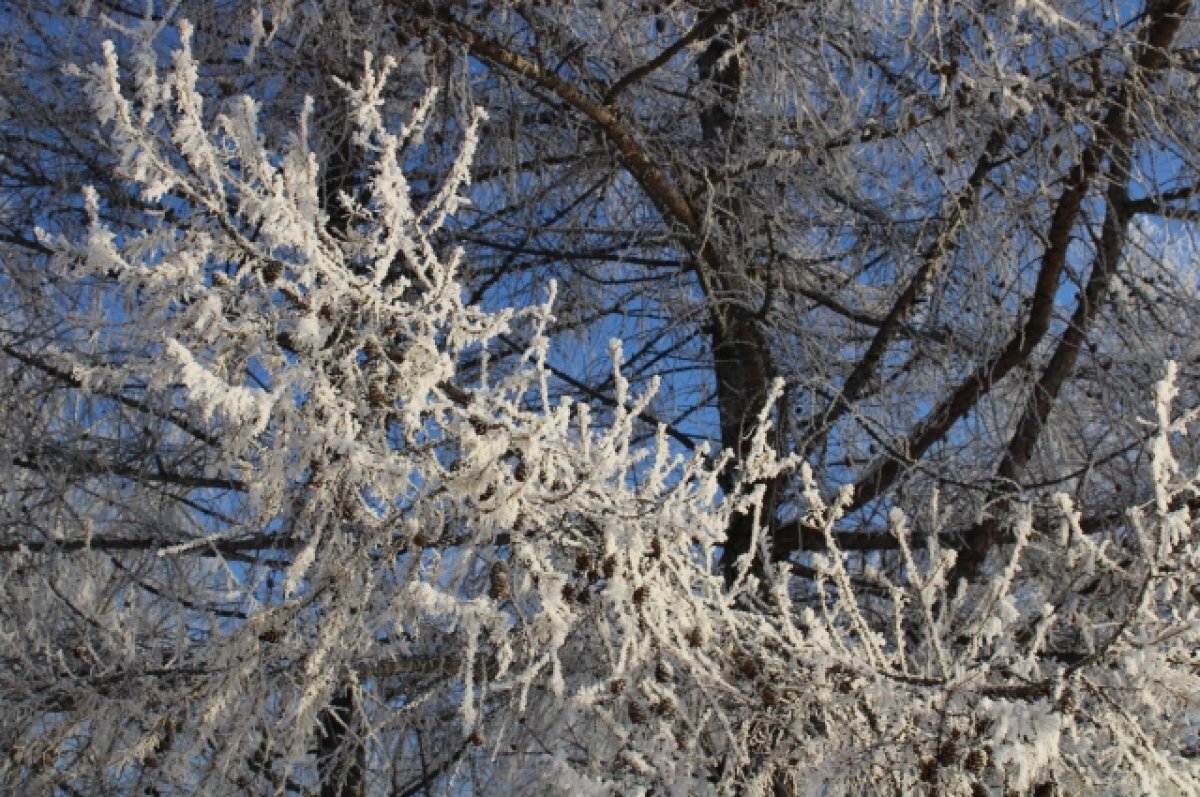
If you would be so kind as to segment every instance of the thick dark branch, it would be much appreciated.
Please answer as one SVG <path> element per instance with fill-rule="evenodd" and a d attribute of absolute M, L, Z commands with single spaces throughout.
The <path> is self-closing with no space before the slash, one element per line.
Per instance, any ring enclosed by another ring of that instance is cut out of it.
<path fill-rule="evenodd" d="M 89 390 L 97 396 L 105 398 L 172 424 L 194 438 L 211 446 L 219 445 L 218 439 L 194 427 L 181 414 L 164 411 L 145 402 L 116 392 L 93 387 Z M 67 371 L 53 365 L 34 355 L 22 352 L 8 345 L 0 345 L 0 351 L 24 364 L 52 377 L 66 386 L 77 389 L 82 388 L 82 382 Z"/>
<path fill-rule="evenodd" d="M 66 476 L 94 478 L 94 477 L 115 476 L 138 482 L 164 483 L 191 489 L 212 489 L 245 492 L 247 488 L 246 484 L 239 480 L 215 477 L 207 477 L 176 473 L 164 470 L 148 470 L 122 464 L 106 462 L 91 456 L 66 454 L 62 456 L 47 457 L 44 453 L 12 457 L 12 464 L 24 469 Z"/>
<path fill-rule="evenodd" d="M 686 198 L 621 121 L 617 113 L 567 80 L 475 31 L 452 16 L 444 6 L 427 2 L 416 2 L 403 9 L 393 0 L 393 6 L 400 10 L 411 10 L 436 20 L 448 34 L 463 44 L 471 54 L 531 82 L 589 119 L 618 151 L 630 175 L 638 182 L 665 219 L 673 220 L 683 227 L 695 242 L 704 241 L 704 228 L 699 216 Z M 711 267 L 720 265 L 716 251 L 709 245 L 699 244 L 702 260 Z"/>
<path fill-rule="evenodd" d="M 53 255 L 54 251 L 40 242 L 26 238 L 8 234 L 0 234 L 0 243 L 4 243 L 23 248 L 40 255 Z"/>
<path fill-rule="evenodd" d="M 129 538 L 102 536 L 60 540 L 8 540 L 0 543 L 0 554 L 12 554 L 21 552 L 38 553 L 45 551 L 68 553 L 92 551 L 110 554 L 114 553 L 146 551 L 162 551 L 170 549 L 186 549 L 187 554 L 233 556 L 262 551 L 289 551 L 297 544 L 285 534 L 260 534 L 255 536 L 226 539 L 190 539 L 174 540 L 155 537 L 147 538 Z"/>
<path fill-rule="evenodd" d="M 445 32 L 462 43 L 472 55 L 533 83 L 590 120 L 616 149 L 628 174 L 637 182 L 668 225 L 681 231 L 681 243 L 696 254 L 696 275 L 713 317 L 713 353 L 723 445 L 741 455 L 752 437 L 754 417 L 768 391 L 773 374 L 769 349 L 754 315 L 736 306 L 726 307 L 721 297 L 737 294 L 738 274 L 724 259 L 694 207 L 613 110 L 568 81 L 456 20 L 446 8 L 425 1 L 407 7 L 437 21 Z M 722 59 L 730 45 L 725 41 L 712 41 L 699 60 L 700 78 L 712 82 L 722 99 L 700 113 L 706 144 L 714 147 L 727 145 L 726 137 L 731 133 L 730 99 L 740 90 L 740 64 L 737 58 Z M 750 536 L 740 519 L 730 531 L 726 559 L 730 565 L 745 548 Z"/>
<path fill-rule="evenodd" d="M 596 248 L 572 251 L 558 250 L 497 241 L 479 236 L 458 233 L 456 239 L 497 251 L 532 257 L 539 257 L 562 261 L 577 260 L 618 263 L 653 268 L 670 269 L 675 271 L 688 269 L 694 267 L 694 263 L 676 259 L 647 258 L 627 254 L 617 248 Z"/>
<path fill-rule="evenodd" d="M 1037 382 L 1033 387 L 997 472 L 1001 483 L 1014 485 L 1028 462 L 1066 378 L 1076 362 L 1080 348 L 1102 303 L 1106 300 L 1111 279 L 1125 246 L 1130 215 L 1127 205 L 1132 139 L 1127 119 L 1131 87 L 1126 84 L 1118 95 L 1103 130 L 1107 140 L 1102 142 L 1110 159 L 1107 175 L 1106 210 L 1097 251 L 1090 274 L 1070 323 Z M 994 544 L 998 530 L 996 521 L 988 518 L 968 534 L 968 544 L 958 559 L 950 576 L 951 582 L 974 577 Z M 1172 16 L 1151 21 L 1131 79 L 1134 84 L 1144 80 L 1143 70 L 1165 64 L 1162 53 L 1179 21 Z"/>
<path fill-rule="evenodd" d="M 651 60 L 625 74 L 608 90 L 602 100 L 603 105 L 611 105 L 617 96 L 632 85 L 640 81 L 668 63 L 687 47 L 705 37 L 728 19 L 737 9 L 739 4 L 734 4 L 711 12 L 700 20 L 683 36 Z"/>
<path fill-rule="evenodd" d="M 1190 200 L 1198 193 L 1197 186 L 1190 185 L 1151 197 L 1146 197 L 1136 200 L 1125 199 L 1122 206 L 1123 210 L 1131 215 L 1154 215 L 1167 218 L 1191 221 L 1200 221 L 1200 208 L 1173 205 L 1172 203 Z"/>
<path fill-rule="evenodd" d="M 1155 196 L 1149 196 L 1135 200 L 1126 198 L 1124 202 L 1124 209 L 1132 214 L 1145 213 L 1160 214 L 1169 212 L 1166 207 L 1168 203 L 1190 200 L 1200 192 L 1200 187 L 1193 185 L 1187 185 L 1169 191 L 1165 191 Z"/>
<path fill-rule="evenodd" d="M 353 689 L 348 684 L 342 686 L 321 714 L 319 719 L 318 764 L 320 775 L 320 797 L 363 797 L 366 793 L 365 779 L 367 771 L 365 744 L 361 738 L 361 709 Z"/>
<path fill-rule="evenodd" d="M 774 536 L 772 561 L 785 561 L 795 553 L 829 551 L 824 529 L 799 519 L 778 526 Z M 900 546 L 896 538 L 886 529 L 860 531 L 835 531 L 832 538 L 841 552 L 878 552 L 899 550 Z M 1085 535 L 1107 534 L 1126 521 L 1133 507 L 1097 510 L 1080 518 L 1080 528 Z M 937 533 L 938 544 L 942 549 L 958 551 L 961 556 L 966 555 L 985 523 L 950 529 Z M 993 536 L 990 541 L 993 546 L 1014 544 L 1017 540 L 1011 529 L 999 520 L 987 520 L 992 526 Z M 1034 519 L 1034 529 L 1056 529 L 1061 516 L 1053 510 L 1037 513 Z M 1194 514 L 1200 512 L 1200 497 L 1174 501 L 1171 511 L 1186 507 Z M 926 535 L 913 533 L 908 541 L 912 549 L 921 549 L 929 543 Z M 1144 511 L 1154 511 L 1151 507 L 1140 505 Z"/>
<path fill-rule="evenodd" d="M 1189 0 L 1164 0 L 1151 5 L 1133 70 L 1125 85 L 1109 106 L 1098 134 L 1069 173 L 1046 234 L 1046 245 L 1026 322 L 995 357 L 983 364 L 922 420 L 901 444 L 907 457 L 888 459 L 877 464 L 855 485 L 855 497 L 849 511 L 859 509 L 872 501 L 891 486 L 909 462 L 919 458 L 973 408 L 982 396 L 1016 367 L 1026 361 L 1048 331 L 1054 307 L 1054 300 L 1067 259 L 1067 252 L 1083 201 L 1094 182 L 1106 156 L 1117 156 L 1109 168 L 1108 185 L 1122 184 L 1119 161 L 1129 149 L 1128 100 L 1134 85 L 1144 83 L 1149 73 L 1165 64 L 1164 51 L 1177 30 Z"/>
<path fill-rule="evenodd" d="M 1090 274 L 1070 323 L 1036 385 L 1031 390 L 1023 413 L 1006 451 L 998 472 L 999 479 L 1014 484 L 1030 458 L 1037 439 L 1067 377 L 1075 365 L 1080 348 L 1086 338 L 1099 308 L 1106 301 L 1110 282 L 1125 246 L 1129 215 L 1123 210 L 1120 197 L 1125 194 L 1125 185 L 1110 188 L 1110 205 L 1103 224 L 1100 243 Z"/>
<path fill-rule="evenodd" d="M 1026 404 L 997 471 L 998 481 L 1010 489 L 1014 488 L 1033 451 L 1067 376 L 1072 370 L 1098 310 L 1107 297 L 1111 280 L 1126 243 L 1129 215 L 1123 201 L 1127 189 L 1129 157 L 1123 147 L 1113 155 L 1114 169 L 1122 172 L 1122 181 L 1109 187 L 1109 204 L 1103 224 L 1099 246 L 1088 280 L 1069 325 L 1036 384 L 1031 389 Z M 968 543 L 950 575 L 952 581 L 973 578 L 994 544 L 999 528 L 996 518 L 990 518 L 975 526 L 967 536 Z"/>
<path fill-rule="evenodd" d="M 846 379 L 839 394 L 834 398 L 821 420 L 821 426 L 806 444 L 806 451 L 811 451 L 819 446 L 827 430 L 848 411 L 874 376 L 888 348 L 902 328 L 955 244 L 958 235 L 965 225 L 967 217 L 977 200 L 986 176 L 994 166 L 1006 138 L 1001 132 L 995 132 L 989 139 L 963 189 L 954 199 L 950 220 L 922 255 L 920 266 L 878 327 L 868 348 Z"/>
<path fill-rule="evenodd" d="M 919 458 L 977 404 L 978 400 L 1013 369 L 1026 360 L 1048 330 L 1056 292 L 1070 242 L 1070 233 L 1074 226 L 1084 197 L 1094 175 L 1094 169 L 1081 164 L 1073 169 L 1053 215 L 1047 236 L 1047 244 L 1026 323 L 1018 329 L 1001 352 L 981 366 L 925 417 L 899 446 L 906 453 L 904 458 L 890 457 L 875 466 L 856 484 L 852 511 L 866 505 L 887 489 L 910 463 Z"/>

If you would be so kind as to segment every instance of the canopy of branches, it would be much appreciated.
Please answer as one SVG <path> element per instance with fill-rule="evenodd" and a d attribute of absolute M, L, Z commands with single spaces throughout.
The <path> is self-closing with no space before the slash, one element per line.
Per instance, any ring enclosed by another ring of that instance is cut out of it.
<path fill-rule="evenodd" d="M 1200 453 L 1192 436 L 1200 416 L 1200 12 L 1191 0 L 464 0 L 0 1 L 0 791 L 31 794 L 542 795 L 822 795 L 1193 794 L 1200 790 Z"/>

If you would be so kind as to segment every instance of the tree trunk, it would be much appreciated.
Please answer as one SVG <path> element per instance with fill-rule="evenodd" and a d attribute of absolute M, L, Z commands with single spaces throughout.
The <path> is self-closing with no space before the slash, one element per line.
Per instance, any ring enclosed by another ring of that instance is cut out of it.
<path fill-rule="evenodd" d="M 757 420 L 769 393 L 774 373 L 766 340 L 760 328 L 760 322 L 748 301 L 753 295 L 753 278 L 742 261 L 747 244 L 745 209 L 735 199 L 722 208 L 727 225 L 711 232 L 722 250 L 719 260 L 724 270 L 710 276 L 715 291 L 710 297 L 711 341 L 722 445 L 737 455 L 736 463 L 745 459 L 757 426 Z M 710 42 L 697 61 L 701 90 L 709 89 L 714 95 L 700 112 L 704 162 L 714 171 L 720 169 L 725 159 L 738 150 L 743 138 L 738 129 L 736 106 L 743 85 L 740 58 L 734 51 L 737 32 L 728 31 Z M 754 517 L 745 514 L 736 516 L 729 526 L 722 567 L 727 582 L 732 582 L 738 570 L 737 561 L 750 553 L 754 537 Z M 762 518 L 769 527 L 773 518 L 776 484 L 766 485 Z M 726 473 L 725 487 L 733 481 Z"/>

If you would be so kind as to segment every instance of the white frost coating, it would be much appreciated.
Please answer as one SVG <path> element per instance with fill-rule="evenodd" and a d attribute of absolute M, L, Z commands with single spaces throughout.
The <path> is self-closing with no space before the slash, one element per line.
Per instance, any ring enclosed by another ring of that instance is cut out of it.
<path fill-rule="evenodd" d="M 307 575 L 316 558 L 317 550 L 320 540 L 320 533 L 318 532 L 307 541 L 293 561 L 286 574 L 283 587 L 285 596 L 292 597 L 299 590 L 301 582 Z"/>
<path fill-rule="evenodd" d="M 778 456 L 773 422 L 783 385 L 765 399 L 736 468 L 732 452 L 680 454 L 663 427 L 645 444 L 641 419 L 660 384 L 630 388 L 619 342 L 611 347 L 614 406 L 598 411 L 554 397 L 551 302 L 494 314 L 467 304 L 457 275 L 460 255 L 438 246 L 452 213 L 462 205 L 483 114 L 470 115 L 446 178 L 414 209 L 405 172 L 433 117 L 435 91 L 428 91 L 403 124 L 384 113 L 390 63 L 367 67 L 346 91 L 357 128 L 350 140 L 366 176 L 361 195 L 342 197 L 355 221 L 353 235 L 329 235 L 306 102 L 298 129 L 275 151 L 259 104 L 244 99 L 205 109 L 185 26 L 181 46 L 162 76 L 142 52 L 134 99 L 124 98 L 114 47 L 90 74 L 89 97 L 107 125 L 122 173 L 148 203 L 166 197 L 159 230 L 117 235 L 105 227 L 97 193 L 84 194 L 92 221 L 84 246 L 63 247 L 57 274 L 82 261 L 88 277 L 115 275 L 129 352 L 103 366 L 46 354 L 94 400 L 130 383 L 174 424 L 166 457 L 149 467 L 160 489 L 196 459 L 195 480 L 224 476 L 195 491 L 204 518 L 187 538 L 147 558 L 174 567 L 202 548 L 229 552 L 219 566 L 188 571 L 215 611 L 157 615 L 93 585 L 65 552 L 54 605 L 72 608 L 61 628 L 97 624 L 100 641 L 132 659 L 144 644 L 157 654 L 152 684 L 185 683 L 168 697 L 203 721 L 161 766 L 182 771 L 210 755 L 212 772 L 258 778 L 255 733 L 270 734 L 272 765 L 315 781 L 314 738 L 335 696 L 370 692 L 351 735 L 370 740 L 369 760 L 433 736 L 470 766 L 504 774 L 511 791 L 575 794 L 864 793 L 881 782 L 896 793 L 1025 790 L 1072 773 L 1114 770 L 1122 789 L 1140 779 L 1160 793 L 1196 785 L 1196 770 L 1163 741 L 1195 730 L 1197 610 L 1179 608 L 1195 584 L 1194 475 L 1182 471 L 1192 414 L 1176 415 L 1178 369 L 1171 365 L 1155 397 L 1156 437 L 1149 443 L 1154 499 L 1108 518 L 1115 529 L 1088 528 L 1074 498 L 995 508 L 998 542 L 974 584 L 950 584 L 956 546 L 937 508 L 890 506 L 884 547 L 864 555 L 843 530 L 856 524 L 851 488 L 823 490 L 808 463 Z M 788 496 L 804 546 L 764 567 L 770 535 L 760 528 L 767 485 L 798 468 L 801 495 Z M 752 518 L 754 546 L 727 579 L 716 566 L 734 513 Z M 57 648 L 56 668 L 109 689 L 122 673 L 92 673 L 98 656 L 83 645 Z M 124 751 L 142 755 L 166 738 L 166 709 Z M 487 349 L 500 334 L 526 342 L 517 357 L 491 369 Z M 70 474 L 84 490 L 102 476 L 82 446 Z M 180 510 L 156 494 L 138 523 L 172 522 Z M 1060 656 L 1078 638 L 1084 659 Z M 254 714 L 238 715 L 239 700 L 256 701 Z M 198 212 L 168 222 L 182 203 Z M 204 647 L 187 644 L 190 633 L 210 637 Z M 97 687 L 80 704 L 109 698 Z"/>
<path fill-rule="evenodd" d="M 1179 394 L 1175 384 L 1179 366 L 1173 361 L 1167 361 L 1164 366 L 1165 372 L 1163 379 L 1158 382 L 1155 389 L 1155 408 L 1158 432 L 1151 446 L 1153 469 L 1153 478 L 1156 489 L 1156 504 L 1160 513 L 1168 513 L 1169 497 L 1168 486 L 1171 475 L 1178 467 L 1169 443 L 1168 435 L 1172 428 L 1171 418 L 1173 402 Z"/>
<path fill-rule="evenodd" d="M 326 334 L 319 319 L 312 315 L 304 315 L 297 320 L 293 331 L 293 339 L 296 344 L 309 350 L 318 350 L 326 339 Z"/>
<path fill-rule="evenodd" d="M 187 390 L 195 405 L 202 408 L 207 419 L 219 414 L 232 424 L 248 424 L 256 435 L 268 424 L 272 397 L 263 390 L 232 385 L 213 374 L 196 360 L 188 349 L 177 340 L 169 339 L 165 343 L 165 353 L 177 363 L 179 379 Z"/>
<path fill-rule="evenodd" d="M 985 698 L 980 705 L 980 712 L 994 724 L 991 738 L 994 745 L 997 766 L 1007 774 L 1006 780 L 1012 788 L 1022 791 L 1034 784 L 1041 771 L 1058 755 L 1062 729 L 1062 718 L 1048 701 L 1042 700 L 1031 703 L 1007 701 L 995 701 Z"/>

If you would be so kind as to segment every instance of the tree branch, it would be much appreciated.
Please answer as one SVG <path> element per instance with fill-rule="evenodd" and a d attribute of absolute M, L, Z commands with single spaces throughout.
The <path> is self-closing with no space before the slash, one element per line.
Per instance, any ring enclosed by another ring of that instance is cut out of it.
<path fill-rule="evenodd" d="M 907 462 L 919 458 L 977 404 L 978 400 L 1018 365 L 1026 361 L 1048 331 L 1062 272 L 1065 266 L 1071 238 L 1083 201 L 1095 180 L 1104 159 L 1119 149 L 1128 149 L 1128 98 L 1133 86 L 1144 81 L 1147 73 L 1165 64 L 1164 50 L 1178 29 L 1189 0 L 1164 0 L 1151 5 L 1134 68 L 1122 90 L 1110 103 L 1098 134 L 1069 173 L 1046 234 L 1046 246 L 1026 322 L 995 357 L 978 368 L 916 426 L 899 446 L 908 453 L 906 459 L 890 458 L 875 465 L 855 486 L 854 500 L 848 511 L 859 509 L 872 501 L 893 484 Z M 1120 182 L 1120 168 L 1110 165 L 1108 184 Z"/>
<path fill-rule="evenodd" d="M 714 10 L 697 22 L 689 31 L 651 60 L 625 74 L 607 91 L 602 99 L 602 104 L 606 106 L 611 105 L 618 95 L 635 83 L 643 79 L 666 64 L 682 51 L 714 30 L 732 15 L 743 3 L 739 3 Z"/>

